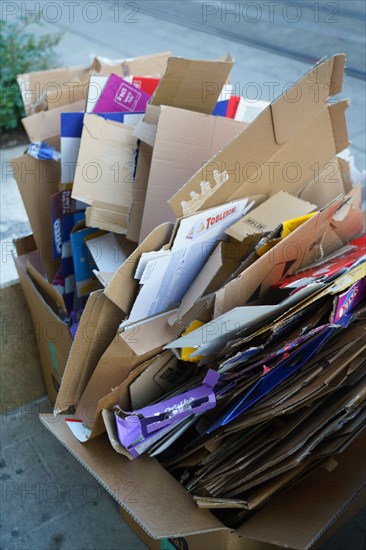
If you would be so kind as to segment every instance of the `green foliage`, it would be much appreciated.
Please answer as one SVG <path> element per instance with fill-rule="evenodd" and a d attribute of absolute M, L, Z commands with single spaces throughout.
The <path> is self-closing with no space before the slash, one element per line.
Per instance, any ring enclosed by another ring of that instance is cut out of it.
<path fill-rule="evenodd" d="M 55 67 L 57 58 L 55 49 L 62 37 L 62 32 L 53 35 L 47 34 L 36 36 L 27 29 L 28 25 L 33 22 L 33 18 L 24 18 L 20 21 L 11 22 L 0 20 L 0 58 L 1 62 L 0 77 L 0 131 L 18 128 L 21 118 L 25 116 L 22 99 L 16 78 L 18 74 L 41 70 L 45 70 Z"/>

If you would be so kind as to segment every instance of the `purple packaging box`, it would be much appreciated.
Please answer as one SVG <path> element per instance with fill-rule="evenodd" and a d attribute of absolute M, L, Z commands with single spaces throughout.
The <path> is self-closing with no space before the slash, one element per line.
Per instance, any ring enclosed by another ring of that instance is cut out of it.
<path fill-rule="evenodd" d="M 93 110 L 94 113 L 125 112 L 146 112 L 146 106 L 151 96 L 135 86 L 115 74 L 111 74 L 102 92 L 102 93 Z"/>
<path fill-rule="evenodd" d="M 158 434 L 163 435 L 172 427 L 178 423 L 195 414 L 199 414 L 216 406 L 216 400 L 213 389 L 219 378 L 219 374 L 213 370 L 209 370 L 201 385 L 193 389 L 178 395 L 172 398 L 130 413 L 127 413 L 125 418 L 116 415 L 117 430 L 120 443 L 134 456 L 139 456 L 140 452 L 135 448 L 145 441 L 144 450 L 148 447 L 148 442 L 151 438 L 151 443 L 155 442 Z"/>

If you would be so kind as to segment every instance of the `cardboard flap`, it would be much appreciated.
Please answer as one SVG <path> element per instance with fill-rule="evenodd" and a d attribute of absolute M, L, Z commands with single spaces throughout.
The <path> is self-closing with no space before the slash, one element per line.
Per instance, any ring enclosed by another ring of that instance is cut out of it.
<path fill-rule="evenodd" d="M 46 302 L 25 270 L 23 259 L 14 256 L 14 260 L 21 286 L 30 310 L 37 339 L 37 343 L 43 375 L 49 398 L 53 403 L 56 398 L 64 369 L 72 342 L 72 338 L 69 330 L 69 326 L 60 319 Z"/>
<path fill-rule="evenodd" d="M 191 497 L 180 483 L 176 480 L 154 460 L 143 456 L 137 460 L 131 461 L 117 453 L 112 447 L 106 436 L 102 436 L 92 440 L 84 445 L 75 438 L 67 426 L 63 416 L 41 415 L 40 419 L 45 426 L 87 469 L 129 514 L 154 538 L 172 537 L 182 534 L 186 535 L 202 533 L 215 530 L 228 530 L 211 513 L 205 510 L 199 510 Z M 160 499 L 155 499 L 158 494 Z"/>
<path fill-rule="evenodd" d="M 274 231 L 283 221 L 303 216 L 310 213 L 316 209 L 316 205 L 295 197 L 284 191 L 280 191 L 260 204 L 236 222 L 225 231 L 227 235 L 241 242 L 246 238 L 252 235 Z"/>
<path fill-rule="evenodd" d="M 100 290 L 90 294 L 79 325 L 69 356 L 55 405 L 55 413 L 62 412 L 78 402 L 101 356 L 109 345 L 116 333 L 118 326 L 122 319 L 122 313 Z"/>
<path fill-rule="evenodd" d="M 85 114 L 83 122 L 83 132 L 87 131 L 90 137 L 95 140 L 99 140 L 103 139 L 103 143 L 116 144 L 117 139 L 122 142 L 126 137 L 126 145 L 128 145 L 136 140 L 131 139 L 134 127 L 123 123 L 107 119 L 104 118 L 95 114 Z"/>
<path fill-rule="evenodd" d="M 250 125 L 217 154 L 210 159 L 168 202 L 177 217 L 193 213 L 225 202 L 260 193 L 270 196 L 281 190 L 288 191 L 295 196 L 309 179 L 314 176 L 314 166 L 318 166 L 321 171 L 327 163 L 333 159 L 336 154 L 332 123 L 328 104 L 313 118 L 312 107 L 308 108 L 308 123 L 302 128 L 303 116 L 292 120 L 293 127 L 298 129 L 293 138 L 284 145 L 277 144 L 274 136 L 271 112 L 269 108 L 263 110 Z"/>
<path fill-rule="evenodd" d="M 152 147 L 143 142 L 140 142 L 139 146 L 137 162 L 135 173 L 135 181 L 133 187 L 133 200 L 130 213 L 129 226 L 127 236 L 128 239 L 134 242 L 138 242 L 140 231 L 146 193 L 152 155 Z"/>
<path fill-rule="evenodd" d="M 322 210 L 311 217 L 248 267 L 237 277 L 224 286 L 216 293 L 215 312 L 216 317 L 236 307 L 257 299 L 265 294 L 271 286 L 287 275 L 292 274 L 298 270 L 312 263 L 343 244 L 333 231 L 334 239 L 330 238 L 325 244 L 323 240 L 332 222 L 333 214 L 344 204 L 345 199 L 338 198 Z"/>
<path fill-rule="evenodd" d="M 31 234 L 17 239 L 16 238 L 13 242 L 15 246 L 16 252 L 18 256 L 19 257 L 37 250 L 36 242 L 35 242 L 33 234 Z"/>
<path fill-rule="evenodd" d="M 44 96 L 42 96 L 40 100 L 41 104 L 45 103 L 49 111 L 50 110 L 64 106 L 77 101 L 82 101 L 88 94 L 89 78 L 82 81 L 76 77 L 66 86 L 62 86 L 56 89 L 47 90 Z"/>
<path fill-rule="evenodd" d="M 148 235 L 162 220 L 174 222 L 175 217 L 167 203 L 168 199 L 210 158 L 228 143 L 246 127 L 244 123 L 223 117 L 219 117 L 185 110 L 167 106 L 162 106 L 158 122 L 145 201 L 145 208 L 141 224 L 140 241 Z"/>
<path fill-rule="evenodd" d="M 32 142 L 39 141 L 43 141 L 50 142 L 48 141 L 61 135 L 61 112 L 75 112 L 84 111 L 86 100 L 84 99 L 47 111 L 43 111 L 24 118 L 21 120 L 30 141 Z"/>
<path fill-rule="evenodd" d="M 154 145 L 159 117 L 162 107 L 148 104 L 146 110 L 143 121 L 139 122 L 134 131 L 134 136 L 148 145 L 153 147 Z"/>
<path fill-rule="evenodd" d="M 349 100 L 343 100 L 336 103 L 329 105 L 329 112 L 333 129 L 334 139 L 337 154 L 347 148 L 350 144 L 347 128 L 347 124 L 345 114 L 346 109 L 349 107 Z"/>
<path fill-rule="evenodd" d="M 26 264 L 27 271 L 32 279 L 46 294 L 52 301 L 66 313 L 67 311 L 64 300 L 63 296 L 56 290 L 55 286 L 45 279 L 35 268 L 28 260 Z"/>
<path fill-rule="evenodd" d="M 73 93 L 73 88 L 69 85 L 76 80 L 87 81 L 91 71 L 91 66 L 76 66 L 74 67 L 65 67 L 17 75 L 17 79 L 27 115 L 33 114 L 35 106 L 44 95 L 54 92 L 55 84 L 58 88 L 57 92 L 59 95 L 59 89 L 63 87 L 68 89 L 69 102 L 76 100 Z"/>
<path fill-rule="evenodd" d="M 323 208 L 338 196 L 342 194 L 346 194 L 350 189 L 350 184 L 349 163 L 342 159 L 335 157 L 332 161 L 328 162 L 323 170 L 304 185 L 298 195 L 301 199 L 316 203 L 319 208 Z"/>
<path fill-rule="evenodd" d="M 170 51 L 140 56 L 135 58 L 120 60 L 111 60 L 100 57 L 95 57 L 92 64 L 93 69 L 101 75 L 110 75 L 112 72 L 120 76 L 128 76 L 132 75 L 139 76 L 161 76 L 165 71 L 168 59 L 172 56 Z"/>
<path fill-rule="evenodd" d="M 366 496 L 365 469 L 366 435 L 364 431 L 350 446 L 344 453 L 336 456 L 337 466 L 331 471 L 321 468 L 278 496 L 271 502 L 266 505 L 240 527 L 237 532 L 244 537 L 274 544 L 284 547 L 302 550 L 312 547 L 319 538 L 350 505 L 358 496 L 361 491 Z"/>
<path fill-rule="evenodd" d="M 117 271 L 105 290 L 106 296 L 123 311 L 127 314 L 132 306 L 138 286 L 138 281 L 134 279 L 134 275 L 137 265 L 142 253 L 154 250 L 158 250 L 169 241 L 173 228 L 173 224 L 169 223 L 165 223 L 156 228 L 141 244 L 129 257 Z"/>
<path fill-rule="evenodd" d="M 181 58 L 171 57 L 168 62 L 166 71 L 157 88 L 151 100 L 151 105 L 167 105 L 204 113 L 211 114 L 216 104 L 221 91 L 229 75 L 233 64 L 233 60 L 223 61 L 212 61 L 192 60 Z"/>
<path fill-rule="evenodd" d="M 48 161 L 38 160 L 26 154 L 25 154 L 10 161 L 13 171 L 14 177 L 17 183 L 28 217 L 30 223 L 45 272 L 49 280 L 51 281 L 56 272 L 59 265 L 59 261 L 52 258 L 52 223 L 50 210 L 51 202 L 51 195 L 57 192 L 60 179 L 60 163 L 57 161 Z"/>
<path fill-rule="evenodd" d="M 277 143 L 281 145 L 285 143 L 291 139 L 297 130 L 294 120 L 298 121 L 299 126 L 304 127 L 309 121 L 309 108 L 311 108 L 311 116 L 314 117 L 324 108 L 330 95 L 334 95 L 342 90 L 343 77 L 345 58 L 345 54 L 339 54 L 326 61 L 315 66 L 300 80 L 292 86 L 270 106 L 273 122 L 275 138 Z"/>

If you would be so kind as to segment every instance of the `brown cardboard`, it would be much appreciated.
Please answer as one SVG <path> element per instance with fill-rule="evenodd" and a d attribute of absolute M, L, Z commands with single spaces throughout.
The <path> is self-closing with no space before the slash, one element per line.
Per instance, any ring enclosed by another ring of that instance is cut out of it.
<path fill-rule="evenodd" d="M 134 242 L 138 242 L 139 238 L 147 189 L 150 168 L 153 150 L 152 145 L 155 138 L 157 123 L 160 112 L 160 107 L 148 104 L 144 118 L 142 130 L 141 129 L 141 122 L 135 130 L 134 135 L 140 140 L 137 161 L 133 194 L 133 202 L 131 210 L 127 238 Z M 147 134 L 152 137 L 152 142 L 147 138 Z"/>
<path fill-rule="evenodd" d="M 117 271 L 104 291 L 97 291 L 90 295 L 80 321 L 79 329 L 76 335 L 70 354 L 62 383 L 55 407 L 55 412 L 62 412 L 72 405 L 77 405 L 89 382 L 91 381 L 89 390 L 95 409 L 97 401 L 123 380 L 123 373 L 117 369 L 121 364 L 116 362 L 116 358 L 130 358 L 125 372 L 128 374 L 132 367 L 144 361 L 144 350 L 141 357 L 136 355 L 125 341 L 134 340 L 133 335 L 124 336 L 125 340 L 116 334 L 118 327 L 128 312 L 134 296 L 137 290 L 138 283 L 133 277 L 137 264 L 142 253 L 154 249 L 155 245 L 159 249 L 169 239 L 172 228 L 172 224 L 165 224 L 156 229 L 131 255 Z M 103 373 L 105 368 L 110 378 L 102 381 L 99 388 L 100 379 L 95 375 L 96 385 L 90 380 L 98 364 L 98 371 Z M 151 356 L 151 349 L 147 348 L 149 352 L 146 357 Z M 83 397 L 90 402 L 87 395 Z M 159 344 L 153 347 L 159 348 Z"/>
<path fill-rule="evenodd" d="M 132 461 L 132 456 L 119 442 L 113 410 L 116 404 L 123 410 L 131 410 L 132 408 L 129 392 L 130 385 L 144 373 L 150 367 L 154 369 L 155 365 L 160 366 L 166 362 L 167 355 L 171 359 L 171 354 L 164 353 L 148 360 L 133 369 L 118 386 L 105 396 L 98 401 L 94 421 L 89 439 L 97 436 L 106 431 L 111 444 L 115 451 L 125 456 Z"/>
<path fill-rule="evenodd" d="M 299 192 L 298 197 L 304 200 L 315 203 L 320 208 L 324 207 L 339 195 L 348 193 L 353 188 L 349 184 L 350 181 L 349 166 L 348 162 L 337 157 L 329 162 L 320 173 L 316 173 L 314 177 L 310 181 L 306 183 L 303 189 Z"/>
<path fill-rule="evenodd" d="M 72 342 L 72 338 L 67 324 L 62 321 L 46 302 L 27 273 L 25 265 L 24 258 L 14 256 L 14 260 L 22 288 L 30 310 L 33 322 L 43 375 L 48 395 L 51 402 L 55 401 Z M 27 247 L 30 254 L 31 243 L 31 239 L 27 237 L 17 241 L 16 245 L 19 252 Z"/>
<path fill-rule="evenodd" d="M 98 431 L 94 424 L 98 421 L 98 414 L 105 406 L 98 403 L 115 388 L 120 386 L 135 368 L 153 358 L 162 351 L 163 346 L 180 334 L 191 320 L 205 314 L 206 310 L 206 304 L 198 304 L 192 310 L 187 317 L 183 317 L 180 322 L 173 326 L 167 321 L 174 312 L 170 312 L 148 319 L 140 324 L 134 324 L 130 330 L 126 330 L 117 333 L 90 375 L 86 386 L 79 399 L 76 411 L 76 418 L 83 421 L 86 426 L 92 430 L 91 438 L 105 430 L 103 425 L 99 424 Z M 76 358 L 73 371 L 75 375 L 84 368 L 84 363 Z M 80 323 L 80 327 L 82 331 L 86 321 L 83 316 Z M 165 352 L 166 356 L 171 352 Z"/>
<path fill-rule="evenodd" d="M 349 199 L 345 198 L 336 200 L 305 222 L 246 269 L 235 279 L 230 282 L 217 292 L 215 306 L 215 317 L 237 306 L 242 305 L 264 294 L 273 284 L 286 275 L 294 272 L 339 248 L 358 234 L 362 229 L 362 221 L 359 217 L 359 197 L 360 189 L 358 185 L 353 191 L 358 195 L 350 197 L 355 208 L 355 212 L 349 204 Z M 342 236 L 338 236 L 338 230 L 335 224 L 334 217 L 336 213 L 344 204 L 347 208 L 341 223 Z M 357 219 L 357 226 L 353 222 L 354 215 Z"/>
<path fill-rule="evenodd" d="M 143 240 L 162 220 L 175 222 L 175 217 L 167 203 L 168 199 L 210 158 L 244 129 L 246 124 L 234 120 L 166 106 L 162 106 L 158 121 L 157 130 L 153 151 L 139 241 Z"/>
<path fill-rule="evenodd" d="M 341 92 L 345 56 L 340 54 L 318 65 L 312 69 L 290 89 L 262 111 L 248 128 L 216 155 L 200 170 L 170 199 L 169 204 L 177 216 L 227 202 L 240 197 L 257 194 L 273 194 L 282 189 L 295 195 L 314 174 L 314 163 L 321 172 L 326 163 L 332 160 L 337 152 L 341 151 L 348 142 L 344 113 L 348 105 L 345 100 L 328 106 L 326 102 L 329 96 Z M 291 166 L 296 173 L 287 172 Z M 314 94 L 315 88 L 320 93 Z"/>
<path fill-rule="evenodd" d="M 84 111 L 85 107 L 85 99 L 80 100 L 53 109 L 49 111 L 43 111 L 29 116 L 22 119 L 22 123 L 24 127 L 30 142 L 41 141 L 45 141 L 53 146 L 58 150 L 60 150 L 61 118 L 61 112 L 73 112 Z"/>
<path fill-rule="evenodd" d="M 165 72 L 148 106 L 144 120 L 144 124 L 157 125 L 159 111 L 157 107 L 164 105 L 208 114 L 212 113 L 223 86 L 231 69 L 233 63 L 229 55 L 226 61 L 199 61 L 180 58 L 170 58 Z M 138 243 L 149 175 L 152 152 L 152 146 L 142 141 L 140 145 L 136 171 L 136 178 L 133 202 L 130 217 L 130 226 L 127 237 Z"/>
<path fill-rule="evenodd" d="M 154 538 L 183 537 L 211 532 L 221 536 L 220 531 L 226 534 L 224 545 L 217 548 L 247 548 L 247 538 L 257 542 L 271 543 L 276 546 L 305 550 L 318 540 L 329 528 L 336 523 L 345 511 L 355 503 L 354 512 L 361 506 L 365 499 L 364 469 L 365 435 L 358 437 L 344 453 L 337 458 L 338 466 L 332 471 L 318 470 L 268 503 L 233 534 L 207 510 L 198 509 L 184 488 L 154 460 L 143 456 L 133 462 L 115 452 L 106 438 L 102 436 L 82 445 L 72 434 L 61 416 L 41 415 L 41 421 L 57 438 L 96 478 L 102 485 L 147 533 Z M 231 547 L 226 540 L 232 537 L 236 541 Z M 124 483 L 129 488 L 123 491 Z"/>
<path fill-rule="evenodd" d="M 28 259 L 26 262 L 26 268 L 27 272 L 38 288 L 41 289 L 41 294 L 48 297 L 53 305 L 53 309 L 57 314 L 57 307 L 65 313 L 67 312 L 65 304 L 63 297 L 49 281 L 36 269 Z"/>
<path fill-rule="evenodd" d="M 190 369 L 187 365 L 179 366 L 177 359 L 173 354 L 164 352 L 161 355 L 158 360 L 149 365 L 129 386 L 129 390 L 131 405 L 130 410 L 137 410 L 155 401 L 178 386 L 190 377 L 195 369 L 193 364 Z"/>
<path fill-rule="evenodd" d="M 91 114 L 85 114 L 80 148 L 72 193 L 72 197 L 92 206 L 87 217 L 87 225 L 119 233 L 127 233 L 129 213 L 132 202 L 132 195 L 134 158 L 137 142 L 133 134 L 134 127 Z"/>
<path fill-rule="evenodd" d="M 111 444 L 115 451 L 125 456 L 130 460 L 133 459 L 132 455 L 121 445 L 118 438 L 116 425 L 113 408 L 117 405 L 123 410 L 132 410 L 133 408 L 129 392 L 130 387 L 143 376 L 146 372 L 151 370 L 161 372 L 166 371 L 166 367 L 172 364 L 172 361 L 176 361 L 170 352 L 165 352 L 146 361 L 132 370 L 119 385 L 108 394 L 98 401 L 94 421 L 89 439 L 98 436 L 106 430 Z M 140 387 L 144 384 L 143 379 L 140 383 Z M 175 385 L 180 383 L 178 378 Z M 145 389 L 149 392 L 149 388 Z"/>
<path fill-rule="evenodd" d="M 123 313 L 104 295 L 103 291 L 97 291 L 90 294 L 81 319 L 67 362 L 61 386 L 55 405 L 55 413 L 61 412 L 77 404 L 100 358 L 115 336 L 119 324 L 123 317 Z"/>
<path fill-rule="evenodd" d="M 277 194 L 273 195 L 268 199 L 252 210 L 225 231 L 231 237 L 241 242 L 248 237 L 255 234 L 260 233 L 272 232 L 284 221 L 308 214 L 316 209 L 316 205 L 295 197 L 284 191 L 279 191 Z"/>
<path fill-rule="evenodd" d="M 208 114 L 212 113 L 222 88 L 227 80 L 234 62 L 230 58 L 224 61 L 190 60 L 182 58 L 169 57 L 166 70 L 151 100 L 151 105 L 167 105 Z"/>
<path fill-rule="evenodd" d="M 38 160 L 29 155 L 25 154 L 10 161 L 13 171 L 28 217 L 34 236 L 35 240 L 45 272 L 49 281 L 51 281 L 57 270 L 59 265 L 59 260 L 54 260 L 52 256 L 52 233 L 51 206 L 51 195 L 57 192 L 60 180 L 60 163 L 57 161 L 48 161 Z"/>
<path fill-rule="evenodd" d="M 111 392 L 113 388 L 119 386 L 128 376 L 133 369 L 144 362 L 153 357 L 160 352 L 163 344 L 154 343 L 152 348 L 143 354 L 137 354 L 133 352 L 128 344 L 117 334 L 101 357 L 89 379 L 84 391 L 80 397 L 76 411 L 76 418 L 83 421 L 88 428 L 93 429 L 94 424 L 97 419 L 98 405 L 98 401 Z M 75 366 L 80 369 L 83 366 Z M 147 327 L 151 330 L 151 326 Z"/>
<path fill-rule="evenodd" d="M 94 58 L 93 63 L 93 68 L 101 75 L 107 75 L 113 73 L 123 77 L 128 76 L 160 76 L 164 74 L 168 60 L 172 56 L 171 52 L 168 51 L 155 54 L 144 55 L 134 58 L 124 59 L 119 61 L 109 60 L 98 57 Z"/>
<path fill-rule="evenodd" d="M 48 110 L 54 110 L 52 109 L 62 108 L 71 103 L 82 101 L 86 101 L 88 94 L 89 78 L 83 81 L 79 79 L 75 79 L 66 86 L 62 86 L 52 90 L 53 89 L 48 90 L 44 97 L 44 101 Z"/>
<path fill-rule="evenodd" d="M 133 201 L 130 213 L 129 226 L 127 234 L 127 238 L 136 243 L 139 241 L 141 222 L 143 215 L 146 194 L 153 149 L 147 144 L 141 141 L 139 145 L 138 155 L 133 192 Z"/>
<path fill-rule="evenodd" d="M 242 535 L 266 542 L 273 542 L 281 546 L 285 545 L 291 548 L 308 548 L 317 541 L 327 528 L 331 526 L 337 518 L 361 493 L 365 494 L 364 467 L 355 453 L 362 455 L 365 451 L 365 434 L 362 434 L 343 454 L 337 457 L 338 466 L 331 472 L 324 471 L 324 469 L 318 470 L 291 489 L 279 495 L 245 523 L 239 530 Z M 302 516 L 302 529 L 298 530 L 295 518 L 297 514 Z M 266 517 L 266 529 L 260 524 Z M 301 493 L 301 500 L 297 497 Z"/>
<path fill-rule="evenodd" d="M 91 71 L 91 66 L 76 66 L 74 67 L 65 67 L 42 71 L 38 71 L 27 74 L 21 74 L 17 76 L 17 80 L 21 93 L 27 116 L 33 114 L 36 106 L 44 96 L 56 94 L 60 94 L 61 90 L 68 89 L 70 94 L 68 104 L 78 100 L 73 92 L 75 81 L 87 81 Z"/>

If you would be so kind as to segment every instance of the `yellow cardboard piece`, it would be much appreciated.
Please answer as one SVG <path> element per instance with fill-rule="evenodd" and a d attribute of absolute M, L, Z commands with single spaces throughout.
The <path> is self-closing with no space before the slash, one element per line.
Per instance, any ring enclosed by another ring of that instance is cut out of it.
<path fill-rule="evenodd" d="M 193 357 L 195 358 L 190 358 L 190 356 L 195 350 L 196 352 L 195 348 L 189 347 L 185 347 L 187 348 L 182 348 L 181 353 L 181 359 L 184 361 L 194 362 L 198 362 L 200 361 L 202 357 L 201 356 Z M 191 332 L 202 326 L 203 326 L 204 323 L 198 320 L 194 320 L 182 335 L 183 336 L 190 333 Z"/>
<path fill-rule="evenodd" d="M 278 242 L 286 237 L 301 225 L 315 214 L 318 212 L 312 212 L 312 213 L 294 218 L 289 220 L 287 220 L 282 223 L 282 227 L 281 236 L 273 239 L 267 243 L 264 244 L 257 252 L 258 255 L 261 256 L 269 250 L 278 243 Z"/>

